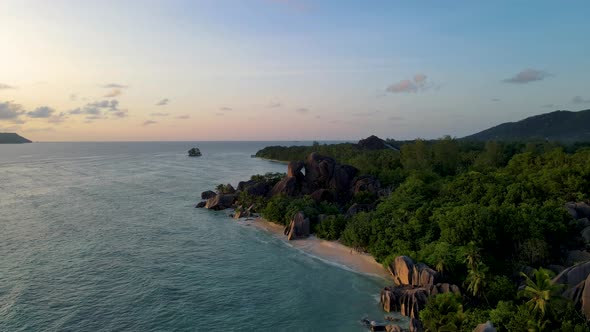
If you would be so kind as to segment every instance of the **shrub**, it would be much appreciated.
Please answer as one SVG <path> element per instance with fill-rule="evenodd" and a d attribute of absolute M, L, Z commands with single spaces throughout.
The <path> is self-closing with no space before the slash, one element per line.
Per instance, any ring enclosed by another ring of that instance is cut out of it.
<path fill-rule="evenodd" d="M 347 220 L 343 215 L 329 215 L 324 220 L 317 224 L 315 232 L 318 237 L 328 240 L 335 240 L 339 239 L 342 232 L 346 226 Z"/>
<path fill-rule="evenodd" d="M 424 326 L 427 331 L 459 331 L 466 318 L 464 313 L 460 295 L 452 293 L 443 293 L 430 298 L 425 308 L 420 311 L 420 318 Z"/>

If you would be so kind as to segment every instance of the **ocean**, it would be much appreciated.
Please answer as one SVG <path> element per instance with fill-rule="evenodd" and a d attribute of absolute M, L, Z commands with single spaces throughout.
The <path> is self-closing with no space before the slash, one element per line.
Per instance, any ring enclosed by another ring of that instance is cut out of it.
<path fill-rule="evenodd" d="M 365 331 L 358 321 L 364 316 L 381 319 L 385 316 L 377 300 L 385 280 L 350 271 L 302 252 L 267 232 L 235 221 L 227 216 L 230 211 L 212 211 L 194 208 L 202 192 L 222 183 L 236 184 L 254 174 L 269 172 L 286 172 L 286 165 L 249 157 L 266 145 L 293 145 L 288 142 L 110 142 L 106 143 L 37 143 L 17 145 L 0 145 L 0 331 L 357 331 Z M 199 147 L 204 156 L 190 159 L 185 152 L 193 146 Z"/>

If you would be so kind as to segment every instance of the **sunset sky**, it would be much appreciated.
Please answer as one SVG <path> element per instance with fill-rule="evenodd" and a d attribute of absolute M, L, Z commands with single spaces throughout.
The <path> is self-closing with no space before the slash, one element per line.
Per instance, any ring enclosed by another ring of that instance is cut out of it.
<path fill-rule="evenodd" d="M 447 134 L 460 137 L 493 125 L 559 109 L 578 110 L 590 108 L 590 20 L 590 1 L 452 1 L 332 0 L 84 1 L 50 1 L 4 0 L 0 2 L 0 131 L 16 132 L 37 141 L 218 140 L 288 140 L 357 139 L 371 134 L 398 139 L 435 138 Z"/>

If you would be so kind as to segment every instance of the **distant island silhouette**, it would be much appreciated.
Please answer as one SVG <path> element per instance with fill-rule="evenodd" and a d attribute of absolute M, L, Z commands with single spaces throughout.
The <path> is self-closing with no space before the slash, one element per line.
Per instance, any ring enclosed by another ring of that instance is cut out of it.
<path fill-rule="evenodd" d="M 0 133 L 0 144 L 13 144 L 28 143 L 32 143 L 32 141 L 21 136 L 16 133 Z"/>

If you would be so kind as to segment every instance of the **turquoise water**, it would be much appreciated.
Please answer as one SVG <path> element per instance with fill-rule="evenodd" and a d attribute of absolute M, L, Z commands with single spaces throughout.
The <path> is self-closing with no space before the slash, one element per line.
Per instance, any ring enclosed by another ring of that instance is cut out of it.
<path fill-rule="evenodd" d="M 364 315 L 381 319 L 384 315 L 378 304 L 378 295 L 384 281 L 345 270 L 300 252 L 264 231 L 240 224 L 226 216 L 227 212 L 217 212 L 193 208 L 201 192 L 221 183 L 236 183 L 256 173 L 286 170 L 284 165 L 249 157 L 269 142 L 205 142 L 199 143 L 161 142 L 157 143 L 38 143 L 23 145 L 0 145 L 0 331 L 218 331 L 222 330 L 263 331 L 364 331 L 357 321 Z M 197 145 L 203 153 L 202 158 L 188 158 L 185 151 Z"/>

